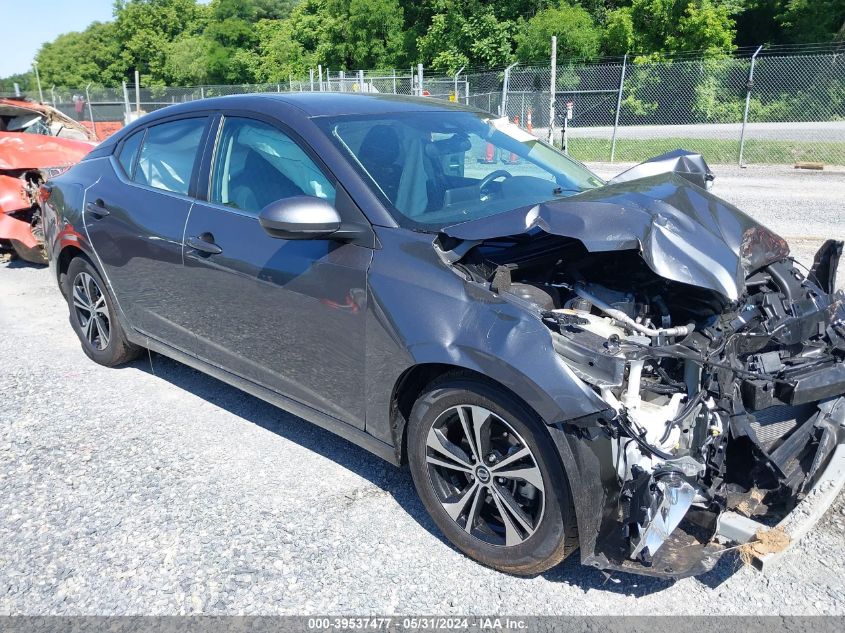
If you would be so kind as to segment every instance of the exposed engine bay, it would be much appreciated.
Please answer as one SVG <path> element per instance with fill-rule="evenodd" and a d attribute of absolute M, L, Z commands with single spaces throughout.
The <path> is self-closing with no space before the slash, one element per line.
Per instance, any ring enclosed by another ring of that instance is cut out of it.
<path fill-rule="evenodd" d="M 479 241 L 470 248 L 441 240 L 444 251 L 451 247 L 461 258 L 451 263 L 458 273 L 536 311 L 551 333 L 554 349 L 577 377 L 586 383 L 607 403 L 607 411 L 583 424 L 600 430 L 610 442 L 617 487 L 610 532 L 604 535 L 610 554 L 648 568 L 671 547 L 667 543 L 673 538 L 705 544 L 714 537 L 720 514 L 728 510 L 773 524 L 799 502 L 841 438 L 841 411 L 832 420 L 830 408 L 845 406 L 839 396 L 845 392 L 845 294 L 835 291 L 835 274 L 843 243 L 829 240 L 818 253 L 812 270 L 803 270 L 789 255 L 785 242 L 762 228 L 748 231 L 743 239 L 744 292 L 735 301 L 716 291 L 657 276 L 636 250 L 589 252 L 579 240 L 540 232 Z"/>

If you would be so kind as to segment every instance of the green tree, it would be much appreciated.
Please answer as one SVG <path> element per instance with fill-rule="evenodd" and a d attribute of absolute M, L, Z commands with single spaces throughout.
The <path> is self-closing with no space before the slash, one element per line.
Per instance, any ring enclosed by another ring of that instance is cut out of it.
<path fill-rule="evenodd" d="M 436 70 L 452 74 L 461 66 L 478 66 L 495 67 L 505 65 L 512 60 L 513 36 L 515 25 L 512 21 L 500 21 L 490 7 L 476 0 L 470 0 L 460 4 L 442 0 L 437 0 L 435 4 L 438 12 L 434 15 L 427 31 L 417 42 L 419 59 Z"/>
<path fill-rule="evenodd" d="M 319 57 L 326 64 L 334 68 L 345 69 L 390 67 L 396 64 L 402 51 L 403 12 L 397 0 L 327 0 L 320 14 L 322 25 L 321 42 L 318 46 Z"/>
<path fill-rule="evenodd" d="M 594 58 L 599 52 L 601 35 L 591 15 L 583 7 L 563 1 L 557 6 L 541 10 L 528 20 L 520 23 L 515 38 L 517 59 L 528 62 L 548 59 L 550 52 L 550 38 L 554 35 L 558 36 L 558 56 L 566 58 Z"/>
<path fill-rule="evenodd" d="M 644 55 L 702 50 L 714 55 L 732 50 L 735 33 L 733 14 L 737 7 L 737 3 L 715 0 L 632 0 L 630 7 L 623 7 L 609 12 L 604 40 L 606 52 L 616 54 L 627 52 Z"/>
<path fill-rule="evenodd" d="M 26 72 L 14 74 L 4 78 L 0 78 L 0 91 L 12 93 L 14 92 L 14 86 L 16 82 L 22 92 L 31 88 L 36 88 L 36 84 L 34 74 L 31 70 Z"/>
<path fill-rule="evenodd" d="M 211 70 L 213 61 L 220 53 L 220 46 L 214 41 L 203 35 L 195 35 L 183 34 L 168 45 L 166 53 L 165 70 L 168 83 L 176 85 L 197 85 L 213 83 L 216 78 L 212 74 Z"/>
<path fill-rule="evenodd" d="M 258 22 L 256 26 L 259 42 L 259 50 L 253 60 L 254 65 L 253 74 L 258 82 L 275 82 L 286 81 L 292 76 L 300 77 L 306 74 L 309 68 L 315 67 L 318 63 L 314 52 L 309 52 L 296 37 L 295 21 L 293 19 L 279 20 L 264 19 Z"/>
<path fill-rule="evenodd" d="M 117 37 L 115 23 L 111 22 L 106 23 L 94 22 L 85 31 L 67 33 L 42 46 L 36 56 L 43 85 L 81 87 L 91 83 L 102 85 L 114 85 L 119 83 L 123 77 L 123 69 L 120 58 L 121 47 Z"/>
<path fill-rule="evenodd" d="M 635 50 L 636 44 L 636 37 L 631 8 L 629 7 L 625 7 L 610 12 L 607 17 L 603 34 L 603 42 L 602 46 L 605 53 L 609 55 L 621 55 Z"/>
<path fill-rule="evenodd" d="M 777 20 L 785 31 L 786 39 L 792 43 L 806 43 L 825 42 L 833 40 L 845 40 L 845 0 L 787 0 L 782 2 L 784 6 L 777 16 Z"/>
<path fill-rule="evenodd" d="M 115 34 L 121 48 L 118 65 L 122 73 L 127 77 L 136 69 L 140 72 L 143 82 L 147 85 L 163 85 L 167 76 L 166 67 L 169 44 L 181 35 L 199 34 L 205 26 L 207 10 L 205 6 L 199 5 L 193 0 L 118 0 L 115 4 Z"/>

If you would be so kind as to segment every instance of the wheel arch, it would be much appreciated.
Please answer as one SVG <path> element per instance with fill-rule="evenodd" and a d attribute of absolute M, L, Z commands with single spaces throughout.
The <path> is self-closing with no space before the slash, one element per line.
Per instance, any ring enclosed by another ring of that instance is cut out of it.
<path fill-rule="evenodd" d="M 505 392 L 514 398 L 529 411 L 548 424 L 541 414 L 519 393 L 500 380 L 476 369 L 456 364 L 440 362 L 423 362 L 408 367 L 395 382 L 391 393 L 389 414 L 392 434 L 397 454 L 397 461 L 403 464 L 407 462 L 407 426 L 412 408 L 421 395 L 435 382 L 449 378 L 473 380 Z"/>
<path fill-rule="evenodd" d="M 67 245 L 62 248 L 56 260 L 56 279 L 63 294 L 65 294 L 65 287 L 66 275 L 72 260 L 78 257 L 82 257 L 98 270 L 91 257 L 86 254 L 82 249 L 75 245 Z"/>

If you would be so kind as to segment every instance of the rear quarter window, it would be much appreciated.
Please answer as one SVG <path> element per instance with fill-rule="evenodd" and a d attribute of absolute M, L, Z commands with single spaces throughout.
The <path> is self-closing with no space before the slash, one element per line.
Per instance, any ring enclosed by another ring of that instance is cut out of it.
<path fill-rule="evenodd" d="M 123 143 L 119 150 L 117 157 L 118 161 L 127 177 L 132 178 L 133 174 L 133 170 L 138 151 L 144 136 L 145 130 L 141 130 L 129 136 Z"/>

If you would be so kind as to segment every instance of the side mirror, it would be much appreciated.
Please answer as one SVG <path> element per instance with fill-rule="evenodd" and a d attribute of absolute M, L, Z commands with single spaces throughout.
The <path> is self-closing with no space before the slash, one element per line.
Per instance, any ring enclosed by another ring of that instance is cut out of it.
<path fill-rule="evenodd" d="M 271 237 L 292 240 L 315 239 L 327 239 L 340 230 L 342 223 L 341 217 L 335 208 L 327 201 L 321 198 L 306 196 L 296 196 L 275 201 L 267 205 L 260 213 L 258 217 L 260 225 Z"/>

